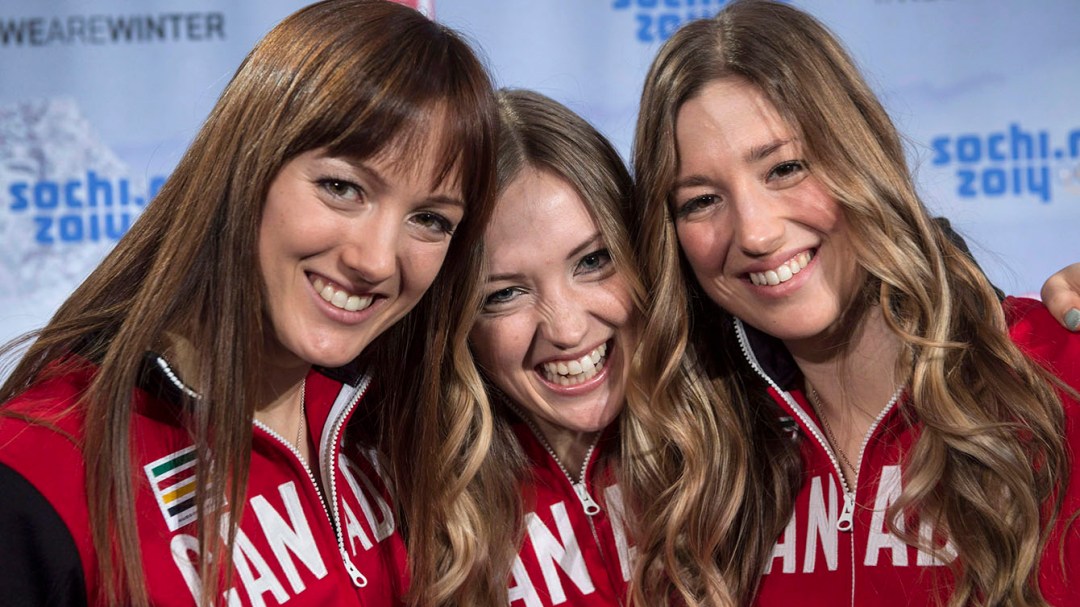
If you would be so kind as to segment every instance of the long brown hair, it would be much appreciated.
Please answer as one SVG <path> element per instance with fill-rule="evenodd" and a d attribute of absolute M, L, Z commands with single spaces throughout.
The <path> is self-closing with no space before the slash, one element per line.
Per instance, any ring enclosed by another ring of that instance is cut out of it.
<path fill-rule="evenodd" d="M 1051 378 L 1010 341 L 1001 307 L 990 284 L 967 255 L 960 252 L 931 220 L 915 191 L 897 130 L 837 39 L 812 17 L 786 4 L 759 0 L 735 0 L 714 18 L 693 22 L 675 34 L 663 47 L 647 78 L 634 148 L 643 224 L 643 256 L 656 290 L 656 301 L 676 302 L 690 317 L 674 338 L 690 342 L 689 354 L 707 361 L 738 360 L 735 343 L 693 334 L 694 324 L 726 314 L 710 303 L 679 256 L 668 206 L 678 164 L 674 122 L 679 108 L 711 81 L 734 77 L 753 84 L 766 96 L 802 142 L 808 165 L 844 210 L 859 263 L 869 275 L 867 288 L 904 346 L 896 365 L 898 376 L 908 379 L 910 399 L 901 411 L 923 429 L 904 463 L 905 488 L 887 514 L 891 531 L 908 543 L 949 560 L 941 546 L 926 545 L 915 525 L 897 529 L 896 520 L 913 515 L 946 529 L 959 557 L 953 561 L 954 586 L 949 605 L 1045 605 L 1038 588 L 1037 570 L 1049 527 L 1060 508 L 1053 491 L 1067 482 L 1068 466 L 1062 435 L 1063 412 Z M 645 605 L 671 588 L 708 597 L 716 575 L 695 553 L 689 570 L 679 558 L 686 533 L 662 538 L 690 514 L 708 524 L 728 524 L 723 508 L 689 501 L 694 507 L 648 510 L 642 559 Z M 770 547 L 789 516 L 793 498 L 790 492 L 771 493 L 772 487 L 752 484 L 725 497 L 775 512 L 753 533 L 755 549 L 749 552 L 736 543 L 748 533 L 717 532 L 709 548 L 718 556 L 728 601 L 749 601 Z M 659 475 L 637 489 L 650 496 L 679 485 L 689 476 L 730 474 L 718 467 L 723 461 L 688 461 L 687 470 Z M 658 370 L 678 365 L 678 358 L 662 356 L 672 337 L 646 332 L 644 348 L 656 352 Z M 719 414 L 751 419 L 753 402 L 728 398 L 715 402 Z M 756 380 L 732 376 L 730 384 L 763 393 Z M 732 570 L 724 555 L 747 559 L 747 564 Z"/>
<path fill-rule="evenodd" d="M 107 602 L 146 605 L 135 519 L 129 435 L 133 387 L 144 352 L 160 346 L 166 330 L 181 333 L 199 357 L 199 376 L 184 378 L 200 395 L 187 421 L 198 452 L 197 484 L 222 489 L 199 505 L 200 578 L 204 580 L 203 603 L 214 604 L 222 568 L 230 569 L 230 546 L 240 515 L 231 512 L 226 532 L 221 531 L 224 503 L 242 508 L 250 458 L 252 425 L 265 334 L 263 286 L 256 253 L 258 226 L 269 185 L 283 164 L 300 153 L 318 148 L 363 159 L 400 144 L 422 141 L 433 119 L 443 120 L 440 179 L 457 179 L 469 209 L 447 253 L 444 270 L 415 312 L 378 339 L 362 356 L 380 382 L 408 388 L 389 404 L 436 396 L 445 382 L 455 386 L 460 379 L 441 364 L 451 331 L 445 321 L 457 290 L 468 290 L 476 262 L 474 249 L 492 202 L 496 121 L 491 81 L 473 53 L 455 33 L 400 5 L 374 0 L 326 0 L 291 14 L 260 41 L 244 60 L 169 180 L 114 250 L 57 311 L 0 390 L 0 400 L 7 401 L 34 383 L 48 364 L 73 352 L 99 362 L 99 370 L 84 400 L 86 421 L 83 445 L 91 529 Z M 402 359 L 416 362 L 407 378 Z"/>

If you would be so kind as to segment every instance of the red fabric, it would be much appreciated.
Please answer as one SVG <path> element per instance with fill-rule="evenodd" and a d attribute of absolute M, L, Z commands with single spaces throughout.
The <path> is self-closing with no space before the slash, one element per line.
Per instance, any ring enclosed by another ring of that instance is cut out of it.
<path fill-rule="evenodd" d="M 511 575 L 509 597 L 510 607 L 587 606 L 624 606 L 632 554 L 625 531 L 621 493 L 614 481 L 611 457 L 603 456 L 614 444 L 612 436 L 604 437 L 592 454 L 585 470 L 585 486 L 592 498 L 601 508 L 598 514 L 588 515 L 569 478 L 526 424 L 516 424 L 514 429 L 531 467 L 523 491 L 527 511 L 525 537 Z"/>
<path fill-rule="evenodd" d="M 322 497 L 298 457 L 284 443 L 255 425 L 247 497 L 234 553 L 236 572 L 220 603 L 244 605 L 400 605 L 407 581 L 404 546 L 393 519 L 386 489 L 368 455 L 353 447 L 343 454 L 341 436 L 318 455 L 330 467 L 316 476 L 334 480 L 322 483 L 325 494 L 334 491 L 336 515 L 341 522 L 344 555 Z M 8 410 L 39 419 L 50 419 L 75 441 L 52 429 L 11 418 L 0 419 L 0 460 L 22 474 L 50 501 L 74 537 L 83 565 L 91 605 L 100 594 L 97 564 L 89 533 L 81 442 L 84 411 L 73 406 L 97 370 L 87 365 L 36 385 L 6 405 Z M 163 502 L 183 511 L 184 478 L 191 472 L 174 472 L 185 459 L 182 451 L 193 444 L 185 431 L 162 414 L 174 408 L 137 389 L 133 392 L 136 411 L 132 423 L 137 520 L 146 581 L 153 606 L 194 605 L 192 585 L 197 569 L 190 563 L 197 545 L 194 520 L 181 519 L 170 528 Z M 339 405 L 336 419 L 328 420 L 333 401 L 348 387 L 313 372 L 308 377 L 306 394 L 309 428 L 343 427 L 354 408 L 347 412 Z M 367 587 L 355 588 L 345 563 L 346 558 L 367 578 Z M 312 435 L 312 444 L 318 447 L 321 436 Z"/>
<path fill-rule="evenodd" d="M 838 531 L 835 524 L 845 505 L 838 472 L 811 430 L 818 423 L 802 392 L 786 392 L 795 405 L 775 390 L 769 389 L 775 401 L 798 421 L 804 440 L 804 483 L 798 496 L 792 521 L 776 545 L 769 572 L 764 575 L 756 603 L 762 606 L 797 604 L 804 607 L 848 605 L 896 606 L 934 604 L 936 596 L 947 596 L 951 583 L 950 570 L 889 534 L 885 526 L 884 509 L 900 493 L 900 460 L 916 439 L 918 428 L 905 423 L 895 406 L 876 426 L 863 452 L 852 532 Z M 1046 599 L 1058 606 L 1080 605 L 1080 536 L 1075 523 L 1065 535 L 1062 523 L 1080 510 L 1080 476 L 1074 451 L 1080 446 L 1080 403 L 1064 397 L 1067 439 L 1073 472 L 1066 488 L 1063 515 L 1054 529 L 1040 569 L 1040 583 Z M 1080 388 L 1080 336 L 1066 332 L 1037 301 L 1011 298 L 1004 301 L 1012 338 L 1019 347 L 1074 388 Z M 1064 569 L 1057 557 L 1063 553 Z"/>

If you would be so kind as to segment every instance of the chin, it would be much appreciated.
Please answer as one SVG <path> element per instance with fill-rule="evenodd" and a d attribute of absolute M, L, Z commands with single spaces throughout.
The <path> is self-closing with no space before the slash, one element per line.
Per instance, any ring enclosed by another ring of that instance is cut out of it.
<path fill-rule="evenodd" d="M 814 338 L 822 335 L 827 332 L 831 325 L 826 323 L 812 324 L 807 323 L 797 326 L 790 326 L 777 325 L 770 328 L 760 329 L 779 340 L 787 342 L 795 342 Z"/>
<path fill-rule="evenodd" d="M 358 348 L 355 346 L 348 347 L 344 346 L 339 347 L 325 346 L 305 351 L 301 357 L 311 365 L 332 368 L 344 366 L 350 363 L 363 353 L 366 346 Z"/>
<path fill-rule="evenodd" d="M 575 429 L 580 432 L 600 432 L 612 424 L 615 423 L 624 407 L 624 401 L 621 401 L 614 405 L 608 405 L 598 418 L 586 419 L 581 420 L 582 423 Z"/>

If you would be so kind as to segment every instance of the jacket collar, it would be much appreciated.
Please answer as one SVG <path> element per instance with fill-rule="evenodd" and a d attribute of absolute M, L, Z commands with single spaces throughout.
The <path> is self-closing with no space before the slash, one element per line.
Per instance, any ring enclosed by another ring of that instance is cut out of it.
<path fill-rule="evenodd" d="M 732 317 L 739 345 L 746 359 L 756 373 L 776 388 L 785 391 L 789 391 L 797 387 L 797 383 L 801 373 L 793 358 L 780 340 L 750 326 L 739 319 Z"/>

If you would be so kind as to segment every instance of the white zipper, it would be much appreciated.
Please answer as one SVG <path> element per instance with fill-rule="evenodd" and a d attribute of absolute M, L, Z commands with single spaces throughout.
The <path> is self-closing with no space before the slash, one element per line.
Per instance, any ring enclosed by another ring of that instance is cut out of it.
<path fill-rule="evenodd" d="M 740 320 L 733 318 L 742 352 L 757 374 L 763 378 L 788 404 L 809 430 L 828 455 L 840 481 L 843 492 L 843 507 L 837 521 L 837 530 L 849 533 L 851 561 L 851 606 L 855 606 L 855 573 L 856 569 L 855 556 L 856 551 L 855 536 L 852 532 L 858 482 L 865 450 L 878 425 L 897 403 L 903 392 L 903 384 L 899 387 L 873 421 L 863 438 L 856 463 L 854 487 L 849 487 L 838 461 L 830 446 L 811 419 L 786 391 L 781 389 L 761 367 L 748 345 L 748 338 Z"/>
<path fill-rule="evenodd" d="M 579 475 L 579 480 L 575 481 L 561 461 L 542 433 L 528 417 L 518 412 L 519 417 L 524 420 L 532 432 L 554 461 L 570 483 L 583 508 L 585 514 L 591 518 L 600 513 L 601 507 L 591 496 L 586 486 L 586 473 L 593 453 L 598 444 L 602 431 L 598 432 L 585 454 Z"/>
<path fill-rule="evenodd" d="M 815 423 L 789 394 L 786 390 L 781 389 L 768 374 L 764 372 L 753 353 L 749 348 L 745 329 L 737 318 L 733 318 L 740 346 L 744 356 L 758 375 L 764 379 L 788 404 L 794 413 L 799 417 L 828 456 L 839 479 L 844 496 L 844 506 L 837 523 L 837 529 L 843 531 L 850 531 L 853 524 L 853 516 L 855 501 L 855 491 L 849 487 L 835 454 Z"/>
<path fill-rule="evenodd" d="M 258 420 L 253 420 L 253 424 L 261 429 L 288 449 L 295 457 L 307 474 L 312 486 L 320 498 L 320 502 L 327 517 L 327 521 L 333 522 L 322 494 L 311 470 L 296 447 L 265 424 Z"/>
<path fill-rule="evenodd" d="M 545 449 L 567 479 L 579 500 L 589 525 L 591 534 L 598 549 L 603 553 L 603 547 L 600 541 L 593 517 L 601 512 L 601 508 L 588 491 L 586 484 L 586 473 L 594 451 L 598 444 L 603 431 L 598 432 L 585 454 L 579 475 L 579 480 L 575 482 L 545 437 L 530 419 L 518 412 L 519 417 L 524 420 L 534 435 Z M 516 407 L 512 407 L 516 412 Z"/>
<path fill-rule="evenodd" d="M 343 535 L 337 515 L 336 500 L 336 478 L 333 467 L 333 458 L 341 428 L 353 409 L 366 392 L 371 380 L 365 376 L 356 388 L 356 392 L 347 408 L 339 415 L 334 423 L 332 438 L 328 445 L 324 444 L 322 450 L 330 455 L 324 462 L 323 471 L 325 476 L 329 478 L 330 492 L 330 503 L 333 507 L 331 512 L 311 470 L 299 451 L 295 446 L 259 420 L 253 419 L 253 423 L 279 442 L 292 453 L 307 473 L 308 477 L 320 500 L 323 510 L 335 533 L 340 556 L 355 586 L 359 588 L 367 587 L 368 580 L 356 567 L 346 552 Z M 165 359 L 159 355 L 154 358 L 160 369 L 175 386 L 191 398 L 201 399 L 200 395 L 183 383 Z"/>
<path fill-rule="evenodd" d="M 370 382 L 369 378 L 365 377 L 345 411 L 338 415 L 333 428 L 332 441 L 322 449 L 328 456 L 324 461 L 323 471 L 325 477 L 329 478 L 330 496 L 329 503 L 335 507 L 328 508 L 326 499 L 320 490 L 311 470 L 296 447 L 263 423 L 253 419 L 253 423 L 287 448 L 297 459 L 306 472 L 313 488 L 319 496 L 323 510 L 334 531 L 341 559 L 355 586 L 359 588 L 367 587 L 368 580 L 353 564 L 346 551 L 343 537 L 337 515 L 336 500 L 336 481 L 333 466 L 333 456 L 343 423 L 364 394 Z"/>
<path fill-rule="evenodd" d="M 859 475 L 865 450 L 878 425 L 895 405 L 903 391 L 903 386 L 899 387 L 885 406 L 874 419 L 863 438 L 858 455 L 854 486 L 849 487 L 838 460 L 829 444 L 817 426 L 786 390 L 781 389 L 761 367 L 753 353 L 749 348 L 745 329 L 737 318 L 733 320 L 737 331 L 740 347 L 744 355 L 755 371 L 760 376 L 782 397 L 801 420 L 828 455 L 839 480 L 844 494 L 843 508 L 837 522 L 837 528 L 841 531 L 851 531 L 853 524 L 853 516 Z"/>
<path fill-rule="evenodd" d="M 359 588 L 367 587 L 368 581 L 353 563 L 346 550 L 340 524 L 337 518 L 336 495 L 336 474 L 334 474 L 334 461 L 341 430 L 352 411 L 365 393 L 370 383 L 370 378 L 365 375 L 346 409 L 335 419 L 329 443 L 325 445 L 323 450 L 326 456 L 323 462 L 324 476 L 329 477 L 330 498 L 333 509 L 334 517 L 332 521 L 341 557 L 354 585 Z"/>

